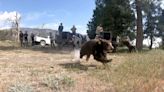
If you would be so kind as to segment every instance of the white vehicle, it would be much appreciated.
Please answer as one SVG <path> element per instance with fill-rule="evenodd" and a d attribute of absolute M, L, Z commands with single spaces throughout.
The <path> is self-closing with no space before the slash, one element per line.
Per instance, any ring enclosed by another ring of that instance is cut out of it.
<path fill-rule="evenodd" d="M 47 45 L 51 45 L 51 40 L 49 36 L 46 37 L 48 38 L 38 36 L 34 36 L 36 37 L 33 39 L 35 39 L 35 43 L 38 44 L 39 44 L 43 47 L 45 47 Z"/>

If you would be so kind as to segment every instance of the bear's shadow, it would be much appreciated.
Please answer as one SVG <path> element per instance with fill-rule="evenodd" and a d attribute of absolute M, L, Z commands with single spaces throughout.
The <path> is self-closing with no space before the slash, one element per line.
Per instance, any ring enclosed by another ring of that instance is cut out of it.
<path fill-rule="evenodd" d="M 70 63 L 58 64 L 61 66 L 67 69 L 76 70 L 81 70 L 86 71 L 91 68 L 96 68 L 98 66 L 96 65 L 84 65 L 79 62 L 73 62 L 75 63 Z"/>

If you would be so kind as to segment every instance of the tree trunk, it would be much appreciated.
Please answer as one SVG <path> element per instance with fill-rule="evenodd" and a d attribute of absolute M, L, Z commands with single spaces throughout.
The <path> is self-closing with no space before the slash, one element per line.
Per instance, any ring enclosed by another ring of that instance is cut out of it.
<path fill-rule="evenodd" d="M 150 39 L 150 44 L 149 49 L 151 50 L 152 49 L 153 41 L 153 34 L 151 32 Z"/>
<path fill-rule="evenodd" d="M 15 23 L 16 29 L 16 40 L 19 44 L 19 32 L 20 34 L 19 24 L 20 18 L 18 18 L 18 15 L 17 12 L 15 17 L 16 17 Z"/>
<path fill-rule="evenodd" d="M 143 30 L 142 17 L 142 13 L 141 4 L 141 0 L 136 0 L 136 5 L 137 19 L 137 34 L 136 43 L 136 47 L 138 50 L 142 50 L 143 44 Z"/>
<path fill-rule="evenodd" d="M 19 25 L 17 27 L 17 42 L 19 43 L 20 42 L 19 37 L 20 32 Z"/>
<path fill-rule="evenodd" d="M 162 34 L 162 46 L 164 49 L 164 36 Z"/>

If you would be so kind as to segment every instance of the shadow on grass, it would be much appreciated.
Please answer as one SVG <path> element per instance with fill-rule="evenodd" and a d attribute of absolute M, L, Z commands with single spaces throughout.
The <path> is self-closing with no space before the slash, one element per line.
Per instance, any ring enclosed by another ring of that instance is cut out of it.
<path fill-rule="evenodd" d="M 11 46 L 0 46 L 0 50 L 7 51 L 16 50 L 21 49 L 19 47 Z"/>
<path fill-rule="evenodd" d="M 36 47 L 35 45 L 34 47 L 29 47 L 29 48 L 27 48 L 28 49 L 33 51 L 40 51 L 44 53 L 53 53 L 53 54 L 70 54 L 71 51 L 73 51 L 73 48 L 62 48 L 62 49 L 59 49 L 59 48 L 51 48 L 51 47 Z M 25 49 L 26 49 L 26 48 Z"/>
<path fill-rule="evenodd" d="M 44 47 L 36 46 L 30 47 L 30 46 L 26 48 L 25 47 L 11 46 L 0 46 L 0 50 L 5 51 L 9 51 L 20 50 L 24 51 L 23 50 L 39 51 L 45 53 L 61 54 L 70 54 L 70 52 L 74 49 L 72 48 L 61 48 L 63 49 L 56 48 L 52 48 L 48 46 Z"/>
<path fill-rule="evenodd" d="M 64 68 L 65 68 L 69 70 L 76 70 L 74 71 L 78 70 L 81 70 L 86 71 L 90 68 L 96 68 L 98 66 L 94 65 L 83 65 L 78 62 L 74 62 L 76 63 L 70 63 L 58 64 Z"/>
<path fill-rule="evenodd" d="M 129 48 L 123 47 L 118 47 L 116 52 L 113 53 L 130 53 L 128 49 Z M 148 48 L 144 48 L 140 51 L 137 51 L 137 50 L 130 52 L 132 53 L 141 52 L 141 53 L 145 52 L 149 52 L 150 50 Z"/>

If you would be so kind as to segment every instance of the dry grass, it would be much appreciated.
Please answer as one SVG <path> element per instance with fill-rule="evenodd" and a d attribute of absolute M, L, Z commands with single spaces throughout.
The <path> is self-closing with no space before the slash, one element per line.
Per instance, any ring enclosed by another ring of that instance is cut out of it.
<path fill-rule="evenodd" d="M 64 75 L 58 74 L 60 75 L 57 75 L 53 76 L 55 75 L 47 76 L 43 79 L 42 84 L 46 86 L 47 87 L 51 88 L 51 89 L 56 91 L 69 90 L 69 87 L 73 87 L 74 85 L 74 80 L 70 77 L 66 76 L 68 75 Z"/>
<path fill-rule="evenodd" d="M 70 60 L 74 57 L 73 52 L 68 50 L 58 51 L 53 49 L 47 48 L 41 48 L 36 47 L 32 48 L 18 48 L 18 44 L 16 47 L 15 43 L 9 42 L 7 40 L 3 46 L 1 41 L 0 44 L 0 92 L 52 92 L 56 91 L 61 92 L 116 92 L 164 92 L 164 50 L 154 50 L 145 52 L 135 53 L 130 54 L 126 53 L 111 54 L 108 56 L 114 60 L 109 64 L 109 69 L 102 69 L 96 67 L 102 67 L 101 63 L 95 61 L 91 58 L 89 62 L 85 62 L 84 59 L 81 63 L 77 63 Z"/>
<path fill-rule="evenodd" d="M 19 82 L 15 83 L 8 88 L 8 92 L 35 92 L 33 88 L 30 86 L 26 84 L 23 84 L 22 82 Z"/>
<path fill-rule="evenodd" d="M 101 70 L 96 70 L 96 71 L 91 73 L 92 76 L 95 76 L 101 80 L 108 83 L 113 83 L 114 86 L 116 91 L 121 92 L 163 92 L 164 90 L 164 51 L 160 50 L 152 50 L 154 51 L 140 53 L 126 54 L 122 54 L 123 57 L 124 55 L 124 59 L 125 61 L 118 66 L 114 68 L 111 64 L 110 71 L 108 70 L 102 72 Z"/>

